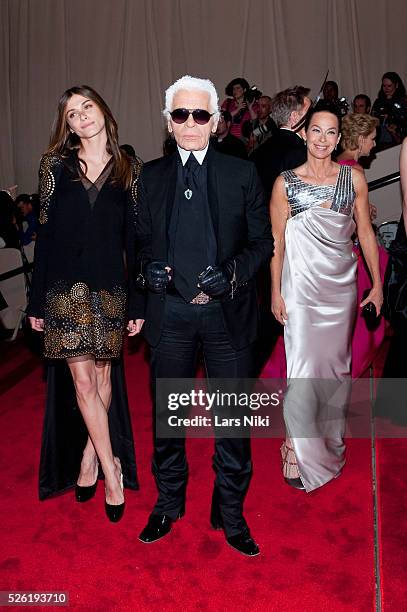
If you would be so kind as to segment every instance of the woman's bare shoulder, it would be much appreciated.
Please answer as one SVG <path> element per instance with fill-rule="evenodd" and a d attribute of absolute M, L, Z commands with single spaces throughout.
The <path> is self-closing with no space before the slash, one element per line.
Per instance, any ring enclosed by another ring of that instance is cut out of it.
<path fill-rule="evenodd" d="M 362 188 L 366 188 L 367 184 L 364 171 L 362 167 L 360 166 L 353 166 L 351 167 L 352 173 L 352 179 L 353 185 L 356 190 L 358 190 Z"/>

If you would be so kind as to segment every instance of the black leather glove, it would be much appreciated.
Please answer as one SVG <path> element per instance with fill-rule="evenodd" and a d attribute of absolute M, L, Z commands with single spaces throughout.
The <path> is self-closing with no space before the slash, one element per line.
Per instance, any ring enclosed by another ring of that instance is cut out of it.
<path fill-rule="evenodd" d="M 168 263 L 160 261 L 152 261 L 145 265 L 144 270 L 144 275 L 146 287 L 151 291 L 155 293 L 160 293 L 164 291 L 171 280 L 170 272 L 169 274 L 168 270 L 169 268 Z"/>
<path fill-rule="evenodd" d="M 198 280 L 198 287 L 206 294 L 211 297 L 221 297 L 232 291 L 232 282 L 234 275 L 234 270 L 235 266 L 233 261 L 228 261 L 221 265 L 214 267 L 210 266 L 199 275 Z"/>

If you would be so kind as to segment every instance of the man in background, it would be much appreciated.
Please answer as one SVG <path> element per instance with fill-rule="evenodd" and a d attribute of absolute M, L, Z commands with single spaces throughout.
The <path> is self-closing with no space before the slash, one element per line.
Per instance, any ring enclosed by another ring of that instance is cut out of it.
<path fill-rule="evenodd" d="M 25 194 L 21 194 L 16 198 L 15 204 L 20 214 L 19 224 L 20 228 L 19 235 L 21 244 L 23 247 L 27 246 L 36 239 L 38 225 L 38 221 L 33 208 L 32 196 Z"/>
<path fill-rule="evenodd" d="M 243 135 L 248 136 L 248 144 L 247 148 L 250 154 L 251 153 L 276 133 L 277 127 L 274 121 L 270 115 L 271 111 L 271 104 L 272 100 L 270 96 L 266 95 L 263 95 L 259 98 L 258 103 L 257 118 L 246 122 L 245 123 L 242 129 Z"/>
<path fill-rule="evenodd" d="M 301 165 L 306 161 L 306 147 L 303 138 L 302 121 L 311 104 L 309 96 L 309 88 L 301 86 L 296 86 L 279 92 L 271 101 L 271 115 L 278 129 L 273 136 L 255 150 L 250 159 L 255 163 L 264 188 L 267 201 L 270 200 L 273 185 L 276 178 L 283 170 L 292 169 Z"/>
<path fill-rule="evenodd" d="M 225 154 L 234 156 L 243 159 L 247 159 L 247 154 L 245 145 L 242 140 L 234 136 L 229 132 L 232 124 L 232 117 L 229 111 L 225 110 L 221 110 L 219 114 L 219 119 L 215 137 L 211 141 L 215 149 L 220 152 Z"/>
<path fill-rule="evenodd" d="M 370 114 L 371 108 L 371 101 L 369 97 L 365 94 L 359 94 L 355 96 L 355 97 L 352 103 L 353 112 L 361 114 Z"/>

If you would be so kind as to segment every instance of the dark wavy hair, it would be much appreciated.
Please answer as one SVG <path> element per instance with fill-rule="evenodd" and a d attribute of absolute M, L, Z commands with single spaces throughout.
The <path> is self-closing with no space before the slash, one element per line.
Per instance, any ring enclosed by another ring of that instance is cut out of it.
<path fill-rule="evenodd" d="M 241 86 L 245 92 L 246 91 L 250 88 L 250 86 L 247 80 L 241 77 L 238 77 L 229 82 L 225 89 L 225 91 L 226 95 L 232 97 L 233 95 L 233 87 L 236 85 L 241 85 Z"/>
<path fill-rule="evenodd" d="M 385 73 L 384 73 L 381 80 L 387 79 L 391 81 L 397 87 L 395 92 L 392 98 L 394 100 L 402 98 L 406 96 L 406 90 L 402 80 L 400 76 L 395 72 L 390 71 Z M 381 86 L 380 90 L 377 96 L 379 100 L 387 100 L 385 95 Z"/>
<path fill-rule="evenodd" d="M 92 88 L 86 85 L 71 87 L 64 92 L 59 100 L 57 110 L 51 131 L 50 139 L 47 153 L 55 153 L 64 157 L 68 155 L 72 151 L 80 149 L 80 139 L 76 134 L 71 132 L 66 119 L 66 109 L 69 99 L 75 94 L 80 95 L 93 101 L 99 108 L 104 115 L 107 138 L 106 150 L 113 158 L 113 169 L 111 179 L 112 183 L 116 183 L 126 188 L 130 187 L 131 177 L 131 164 L 128 155 L 120 149 L 118 142 L 118 127 L 110 109 L 101 96 Z"/>

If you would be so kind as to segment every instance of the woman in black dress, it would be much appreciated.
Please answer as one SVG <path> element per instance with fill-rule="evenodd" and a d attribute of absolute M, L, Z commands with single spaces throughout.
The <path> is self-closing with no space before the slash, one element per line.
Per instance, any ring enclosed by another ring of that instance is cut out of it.
<path fill-rule="evenodd" d="M 44 356 L 50 359 L 65 360 L 72 376 L 77 403 L 88 433 L 76 485 L 76 500 L 85 502 L 95 494 L 98 475 L 98 459 L 105 478 L 106 512 L 110 521 L 120 520 L 124 510 L 123 477 L 120 459 L 114 456 L 109 428 L 111 416 L 108 412 L 112 397 L 111 377 L 112 361 L 120 357 L 125 323 L 130 336 L 138 332 L 133 316 L 133 293 L 131 281 L 128 292 L 123 255 L 125 250 L 130 271 L 134 260 L 134 224 L 136 213 L 136 189 L 141 163 L 138 158 L 132 160 L 119 148 L 117 126 L 110 110 L 102 98 L 88 86 L 69 88 L 60 99 L 48 150 L 40 162 L 40 227 L 37 238 L 32 289 L 28 313 L 33 330 L 44 332 Z M 43 434 L 42 460 L 46 453 L 45 431 L 50 427 L 49 418 Z M 128 436 L 132 458 L 134 454 L 131 430 Z M 129 427 L 127 401 L 125 397 L 125 416 Z"/>

